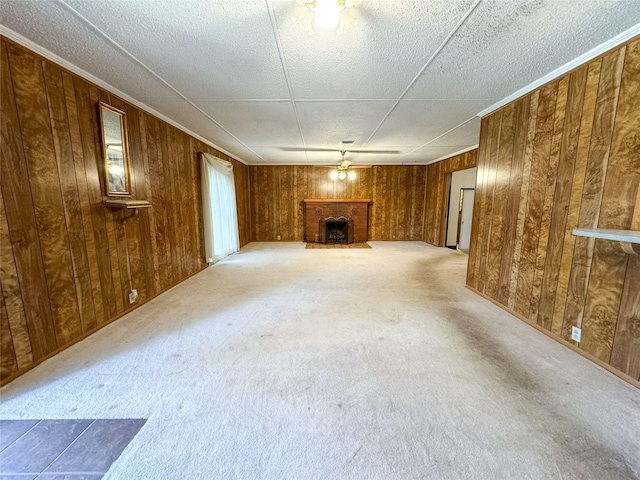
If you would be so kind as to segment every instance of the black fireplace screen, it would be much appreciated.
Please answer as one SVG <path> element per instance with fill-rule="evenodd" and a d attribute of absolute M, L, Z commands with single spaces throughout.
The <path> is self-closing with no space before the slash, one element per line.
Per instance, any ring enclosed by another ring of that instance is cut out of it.
<path fill-rule="evenodd" d="M 353 231 L 353 220 L 345 217 L 339 217 L 337 218 L 329 217 L 320 221 L 320 239 L 321 243 L 330 244 L 348 244 L 353 243 L 354 232 Z"/>

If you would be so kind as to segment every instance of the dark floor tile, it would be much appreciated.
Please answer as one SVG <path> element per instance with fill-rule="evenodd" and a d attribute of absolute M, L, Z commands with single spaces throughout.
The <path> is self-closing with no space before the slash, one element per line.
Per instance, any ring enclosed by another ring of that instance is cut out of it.
<path fill-rule="evenodd" d="M 61 472 L 87 472 L 106 473 L 110 466 L 120 455 L 124 449 L 131 441 L 146 421 L 145 419 L 105 419 L 97 420 L 78 438 L 75 443 L 47 469 L 46 473 Z"/>
<path fill-rule="evenodd" d="M 40 420 L 0 420 L 0 451 L 5 449 L 37 423 Z"/>
<path fill-rule="evenodd" d="M 43 420 L 0 454 L 0 471 L 5 474 L 24 473 L 39 473 L 51 463 L 74 440 L 91 424 L 92 420 Z"/>

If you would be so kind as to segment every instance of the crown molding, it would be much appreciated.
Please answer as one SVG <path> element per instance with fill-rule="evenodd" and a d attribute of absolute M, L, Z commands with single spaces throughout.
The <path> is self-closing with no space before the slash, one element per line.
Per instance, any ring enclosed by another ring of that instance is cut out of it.
<path fill-rule="evenodd" d="M 483 117 L 548 83 L 605 53 L 640 35 L 640 24 L 637 24 L 630 28 L 570 61 L 510 95 L 502 100 L 479 112 L 476 116 Z"/>
<path fill-rule="evenodd" d="M 189 135 L 245 165 L 249 165 L 248 163 L 213 143 L 143 103 L 135 99 L 104 81 L 80 68 L 63 58 L 10 29 L 5 26 L 0 24 L 0 34 L 14 42 L 34 52 L 44 58 L 53 62 L 74 74 L 119 97 L 123 100 L 162 120 Z"/>
<path fill-rule="evenodd" d="M 425 165 L 430 165 L 450 158 L 470 151 L 479 148 L 479 144 L 477 144 L 455 152 L 439 158 L 429 162 Z"/>

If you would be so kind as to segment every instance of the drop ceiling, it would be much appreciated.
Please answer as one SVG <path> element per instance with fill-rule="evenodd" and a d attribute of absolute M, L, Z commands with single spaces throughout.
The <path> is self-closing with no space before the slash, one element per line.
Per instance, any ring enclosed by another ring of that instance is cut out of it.
<path fill-rule="evenodd" d="M 364 0 L 355 10 L 359 25 L 342 35 L 321 31 L 309 36 L 291 21 L 298 4 L 293 0 L 206 0 L 184 1 L 154 0 L 53 0 L 47 1 L 3 0 L 0 6 L 2 33 L 61 60 L 136 102 L 249 164 L 337 164 L 341 158 L 338 152 L 291 151 L 300 148 L 340 148 L 341 139 L 356 140 L 352 148 L 396 150 L 397 154 L 349 154 L 352 161 L 369 164 L 427 164 L 478 144 L 480 119 L 477 114 L 620 34 L 637 30 L 640 22 L 640 0 Z"/>

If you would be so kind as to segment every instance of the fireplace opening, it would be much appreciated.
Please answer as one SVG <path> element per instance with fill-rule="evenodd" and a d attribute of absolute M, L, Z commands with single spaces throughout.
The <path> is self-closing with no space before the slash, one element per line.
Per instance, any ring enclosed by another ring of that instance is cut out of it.
<path fill-rule="evenodd" d="M 326 244 L 348 244 L 348 221 L 327 221 L 325 225 L 326 227 Z"/>
<path fill-rule="evenodd" d="M 337 218 L 329 217 L 321 221 L 320 230 L 322 239 L 321 243 L 330 244 L 349 244 L 354 242 L 353 238 L 354 234 L 353 229 L 353 220 L 342 216 Z"/>

